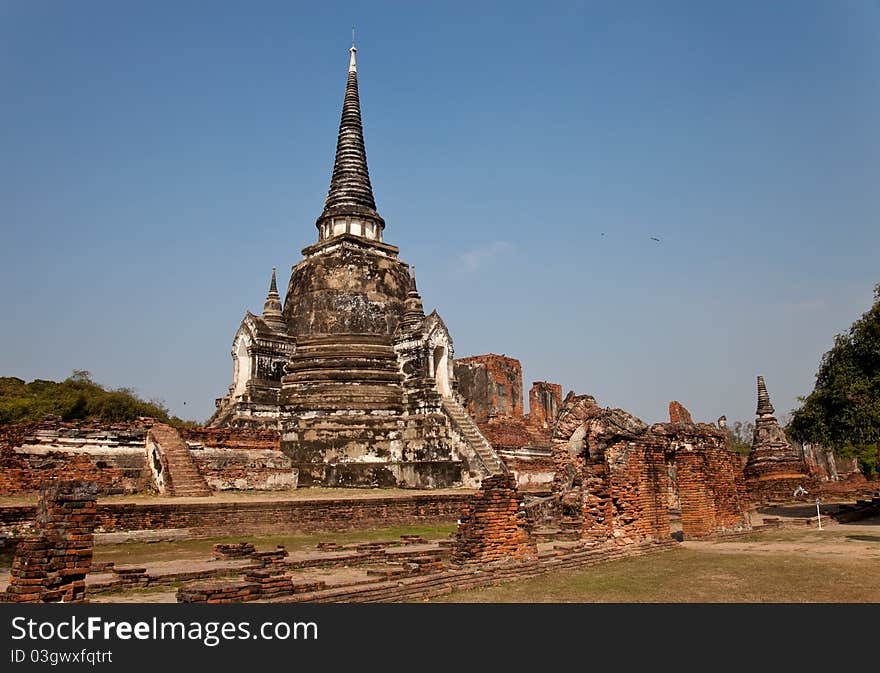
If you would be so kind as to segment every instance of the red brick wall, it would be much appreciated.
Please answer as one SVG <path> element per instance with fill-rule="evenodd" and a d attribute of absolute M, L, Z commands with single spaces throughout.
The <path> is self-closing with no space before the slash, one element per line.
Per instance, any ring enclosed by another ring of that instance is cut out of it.
<path fill-rule="evenodd" d="M 114 452 L 113 446 L 130 447 L 143 439 L 149 423 L 139 422 L 110 424 L 91 422 L 68 423 L 53 420 L 40 422 L 29 422 L 0 426 L 0 495 L 25 495 L 38 493 L 45 484 L 62 480 L 77 479 L 96 483 L 100 494 L 130 493 L 150 489 L 152 481 L 146 462 L 146 454 L 133 456 Z M 55 446 L 75 447 L 76 452 L 51 449 Z M 36 447 L 20 453 L 14 450 L 24 446 Z"/>
<path fill-rule="evenodd" d="M 280 444 L 281 436 L 279 431 L 272 429 L 223 428 L 184 428 L 179 431 L 182 438 L 190 444 L 200 444 L 206 447 L 232 449 L 259 449 L 280 451 Z"/>
<path fill-rule="evenodd" d="M 682 514 L 682 527 L 686 537 L 696 537 L 748 528 L 747 503 L 742 473 L 737 455 L 728 449 L 726 433 L 710 425 L 687 423 L 656 424 L 650 427 L 620 409 L 601 409 L 590 396 L 568 396 L 554 430 L 552 451 L 557 467 L 556 489 L 566 502 L 579 493 L 583 539 L 627 544 L 647 539 L 666 539 L 669 535 L 669 465 L 674 462 L 677 473 L 677 488 Z M 565 477 L 573 473 L 576 477 L 570 488 Z"/>
<path fill-rule="evenodd" d="M 560 385 L 543 381 L 535 381 L 529 391 L 529 413 L 526 417 L 530 426 L 547 430 L 549 443 L 549 432 L 552 428 L 555 417 L 562 405 L 562 389 Z"/>
<path fill-rule="evenodd" d="M 669 403 L 669 419 L 670 423 L 678 423 L 693 424 L 693 421 L 690 412 L 680 403 L 674 400 Z"/>
<path fill-rule="evenodd" d="M 344 531 L 379 527 L 431 523 L 454 522 L 469 499 L 470 493 L 410 496 L 264 502 L 237 502 L 217 503 L 97 504 L 96 532 L 109 532 L 151 529 L 188 528 L 195 538 L 222 535 L 262 534 L 293 531 Z M 35 507 L 0 507 L 0 531 L 8 533 L 14 528 L 25 530 L 34 521 Z"/>
<path fill-rule="evenodd" d="M 523 417 L 523 389 L 521 363 L 516 359 L 494 354 L 488 354 L 454 360 L 455 376 L 458 382 L 458 389 L 466 401 L 469 415 L 477 422 L 483 422 L 496 415 Z"/>
<path fill-rule="evenodd" d="M 536 546 L 530 535 L 528 522 L 522 509 L 514 477 L 510 475 L 498 475 L 483 479 L 480 489 L 470 500 L 462 512 L 451 555 L 451 561 L 455 564 L 488 563 L 507 559 L 522 560 L 533 560 L 537 558 Z"/>
<path fill-rule="evenodd" d="M 0 495 L 29 495 L 37 493 L 46 484 L 62 480 L 77 479 L 95 482 L 101 494 L 131 493 L 148 489 L 150 483 L 143 472 L 135 477 L 130 476 L 128 470 L 110 465 L 103 465 L 103 461 L 98 461 L 86 455 L 55 452 L 42 455 L 14 455 L 0 459 Z"/>

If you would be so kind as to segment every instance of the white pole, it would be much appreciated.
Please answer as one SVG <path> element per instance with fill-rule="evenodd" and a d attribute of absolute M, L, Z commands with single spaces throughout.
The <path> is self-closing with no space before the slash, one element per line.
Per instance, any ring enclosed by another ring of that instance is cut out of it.
<path fill-rule="evenodd" d="M 822 530 L 821 514 L 820 512 L 819 505 L 820 503 L 819 498 L 816 498 L 816 505 L 818 521 L 818 530 Z"/>

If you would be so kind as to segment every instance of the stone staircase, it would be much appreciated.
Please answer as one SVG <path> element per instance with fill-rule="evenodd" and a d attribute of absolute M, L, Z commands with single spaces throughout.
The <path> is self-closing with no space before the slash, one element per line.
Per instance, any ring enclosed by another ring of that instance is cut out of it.
<path fill-rule="evenodd" d="M 467 413 L 463 406 L 456 399 L 449 397 L 444 397 L 442 401 L 444 409 L 462 435 L 472 448 L 488 474 L 486 476 L 506 474 L 510 471 L 488 441 L 482 434 L 477 426 Z"/>
<path fill-rule="evenodd" d="M 159 449 L 162 456 L 162 463 L 166 470 L 164 477 L 164 491 L 166 495 L 198 497 L 210 496 L 212 492 L 206 481 L 199 471 L 191 454 L 189 447 L 174 428 L 161 424 L 155 424 L 149 431 L 149 437 Z"/>

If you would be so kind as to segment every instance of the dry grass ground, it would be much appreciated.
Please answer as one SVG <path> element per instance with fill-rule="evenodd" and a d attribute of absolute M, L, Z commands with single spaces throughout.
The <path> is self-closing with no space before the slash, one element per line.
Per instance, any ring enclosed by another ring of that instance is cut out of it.
<path fill-rule="evenodd" d="M 686 603 L 784 602 L 788 603 L 861 602 L 880 602 L 880 520 L 872 523 L 835 526 L 824 531 L 789 529 L 758 534 L 727 542 L 689 542 L 674 551 L 614 562 L 595 567 L 553 574 L 478 590 L 457 592 L 438 598 L 436 602 L 517 603 L 553 602 Z"/>

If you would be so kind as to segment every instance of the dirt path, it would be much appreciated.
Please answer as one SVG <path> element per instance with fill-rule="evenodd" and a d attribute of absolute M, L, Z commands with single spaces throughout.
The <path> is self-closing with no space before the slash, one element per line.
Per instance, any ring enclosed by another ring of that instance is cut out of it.
<path fill-rule="evenodd" d="M 815 528 L 783 528 L 737 539 L 724 541 L 688 541 L 681 543 L 684 548 L 708 553 L 731 554 L 800 554 L 812 556 L 827 557 L 844 556 L 850 559 L 869 559 L 880 560 L 880 517 L 849 524 L 829 524 L 821 531 Z"/>

